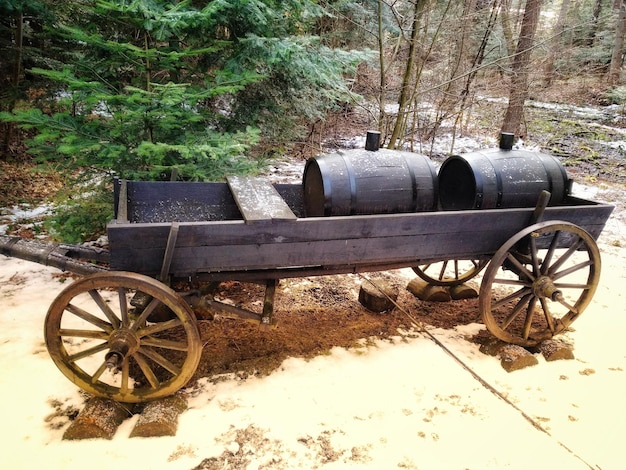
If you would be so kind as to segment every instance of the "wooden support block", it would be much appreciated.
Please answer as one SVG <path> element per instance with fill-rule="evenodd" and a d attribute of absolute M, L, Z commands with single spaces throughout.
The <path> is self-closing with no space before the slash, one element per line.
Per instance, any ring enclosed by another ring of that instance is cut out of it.
<path fill-rule="evenodd" d="M 233 176 L 227 177 L 227 181 L 236 203 L 246 223 L 253 223 L 277 221 L 295 221 L 297 218 L 290 208 L 270 182 L 263 178 L 257 177 Z"/>
<path fill-rule="evenodd" d="M 452 300 L 458 300 L 476 298 L 478 297 L 478 290 L 474 287 L 470 285 L 466 284 L 461 284 L 459 285 L 451 286 L 449 289 L 450 297 L 451 295 Z"/>
<path fill-rule="evenodd" d="M 365 280 L 360 287 L 359 296 L 359 302 L 366 308 L 371 311 L 380 313 L 393 310 L 399 293 L 397 288 L 387 282 L 377 280 L 372 282 Z"/>
<path fill-rule="evenodd" d="M 489 339 L 480 345 L 479 350 L 484 354 L 500 358 L 501 366 L 508 372 L 510 372 L 538 364 L 538 360 L 531 352 L 520 346 L 507 343 L 495 337 Z"/>
<path fill-rule="evenodd" d="M 175 436 L 178 424 L 178 417 L 188 408 L 187 400 L 179 394 L 148 402 L 143 409 L 136 424 L 130 434 L 130 437 L 152 437 Z"/>
<path fill-rule="evenodd" d="M 88 400 L 84 408 L 78 415 L 65 432 L 63 436 L 63 440 L 69 440 L 92 439 L 96 438 L 105 439 L 112 439 L 117 429 L 122 422 L 132 414 L 130 410 L 124 405 L 115 401 L 104 398 L 95 397 Z"/>
<path fill-rule="evenodd" d="M 502 348 L 508 344 L 503 341 L 495 337 L 491 337 L 481 344 L 479 351 L 485 354 L 490 356 L 494 356 L 494 357 L 499 355 Z"/>
<path fill-rule="evenodd" d="M 572 346 L 562 341 L 553 339 L 549 339 L 540 343 L 536 348 L 544 357 L 546 361 L 563 360 L 570 360 L 575 359 Z"/>
<path fill-rule="evenodd" d="M 510 372 L 538 364 L 537 358 L 528 351 L 522 347 L 517 345 L 507 344 L 500 349 L 501 366 L 508 372 Z"/>
<path fill-rule="evenodd" d="M 449 290 L 442 286 L 435 286 L 428 283 L 420 278 L 412 279 L 407 286 L 407 290 L 408 290 L 419 299 L 424 301 L 439 302 L 447 302 L 451 300 L 451 296 Z"/>

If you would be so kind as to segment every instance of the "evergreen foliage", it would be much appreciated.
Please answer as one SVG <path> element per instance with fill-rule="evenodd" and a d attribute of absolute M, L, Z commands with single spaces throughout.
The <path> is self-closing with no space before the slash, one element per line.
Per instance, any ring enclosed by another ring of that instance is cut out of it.
<path fill-rule="evenodd" d="M 163 0 L 96 0 L 92 6 L 88 3 L 73 25 L 66 21 L 56 25 L 56 29 L 68 45 L 73 58 L 61 69 L 34 68 L 29 72 L 50 81 L 51 110 L 28 107 L 0 115 L 1 119 L 38 131 L 29 143 L 30 151 L 45 159 L 55 159 L 65 165 L 98 168 L 128 178 L 166 179 L 175 166 L 183 178 L 193 180 L 218 180 L 228 173 L 254 172 L 263 161 L 246 157 L 261 138 L 277 148 L 298 136 L 298 124 L 320 118 L 337 103 L 353 99 L 343 74 L 353 70 L 365 56 L 361 53 L 336 51 L 322 45 L 318 38 L 308 34 L 309 27 L 324 11 L 313 2 L 302 0 L 279 0 L 264 2 L 253 0 L 216 0 L 197 7 L 186 1 L 173 3 Z"/>

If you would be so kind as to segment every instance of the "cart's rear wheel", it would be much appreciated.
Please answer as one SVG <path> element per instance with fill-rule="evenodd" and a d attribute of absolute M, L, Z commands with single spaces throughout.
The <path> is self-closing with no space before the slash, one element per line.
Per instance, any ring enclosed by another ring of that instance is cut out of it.
<path fill-rule="evenodd" d="M 415 273 L 422 279 L 432 285 L 443 286 L 450 286 L 459 285 L 466 282 L 479 274 L 482 269 L 488 264 L 489 259 L 456 259 L 454 260 L 448 260 L 419 265 L 412 268 Z"/>
<path fill-rule="evenodd" d="M 580 315 L 590 302 L 596 290 L 600 274 L 600 254 L 594 239 L 583 229 L 569 222 L 551 221 L 533 225 L 513 236 L 496 252 L 483 276 L 479 297 L 480 309 L 484 323 L 493 335 L 504 341 L 523 346 L 533 346 L 562 332 Z"/>
<path fill-rule="evenodd" d="M 84 390 L 97 396 L 110 398 L 119 402 L 135 403 L 171 395 L 184 386 L 194 373 L 199 362 L 202 348 L 194 314 L 185 301 L 171 289 L 153 278 L 131 272 L 104 272 L 87 276 L 75 282 L 62 291 L 49 308 L 45 321 L 45 339 L 48 350 L 54 362 L 64 375 Z M 166 316 L 166 321 L 157 322 L 154 318 Z"/>

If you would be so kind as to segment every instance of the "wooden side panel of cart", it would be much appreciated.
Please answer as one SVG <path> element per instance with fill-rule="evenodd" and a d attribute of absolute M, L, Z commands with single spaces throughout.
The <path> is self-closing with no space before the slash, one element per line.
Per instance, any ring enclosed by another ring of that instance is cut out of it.
<path fill-rule="evenodd" d="M 269 223 L 246 223 L 241 217 L 236 220 L 190 221 L 176 222 L 178 233 L 169 273 L 177 277 L 202 275 L 218 279 L 265 279 L 307 275 L 370 271 L 412 266 L 425 261 L 489 257 L 512 236 L 528 225 L 532 218 L 533 208 L 414 213 L 318 218 L 297 218 L 293 220 L 274 220 Z M 118 219 L 109 223 L 108 232 L 111 249 L 111 269 L 131 271 L 152 275 L 160 272 L 173 221 L 141 223 Z M 574 223 L 588 231 L 597 239 L 613 207 L 570 197 L 568 205 L 547 208 L 543 220 L 562 220 Z M 229 217 L 235 217 L 236 204 L 224 202 L 226 192 L 219 186 L 212 186 L 221 192 L 221 204 L 228 207 Z M 189 208 L 198 201 L 190 201 L 190 193 L 181 198 Z M 286 185 L 294 187 L 284 191 L 297 193 L 298 185 Z M 171 205 L 180 209 L 181 201 L 169 201 Z M 157 212 L 163 217 L 163 208 Z"/>

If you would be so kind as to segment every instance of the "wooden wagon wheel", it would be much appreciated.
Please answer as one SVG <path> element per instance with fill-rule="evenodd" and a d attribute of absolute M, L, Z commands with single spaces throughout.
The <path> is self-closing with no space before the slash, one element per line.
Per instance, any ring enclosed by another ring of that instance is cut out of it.
<path fill-rule="evenodd" d="M 194 373 L 200 359 L 202 348 L 194 314 L 185 301 L 171 289 L 153 278 L 131 272 L 104 272 L 87 276 L 73 283 L 60 293 L 49 308 L 45 321 L 45 339 L 48 350 L 55 364 L 67 378 L 89 393 L 122 402 L 135 403 L 171 395 L 187 383 Z M 164 316 L 169 319 L 159 322 L 155 318 Z"/>
<path fill-rule="evenodd" d="M 432 285 L 443 286 L 450 286 L 459 285 L 466 282 L 479 274 L 489 261 L 488 259 L 457 259 L 453 260 L 448 260 L 419 265 L 412 268 L 415 273 L 422 279 Z"/>
<path fill-rule="evenodd" d="M 511 238 L 496 252 L 484 274 L 480 290 L 479 303 L 483 322 L 493 335 L 507 342 L 523 346 L 533 346 L 562 332 L 583 312 L 593 297 L 599 280 L 601 264 L 599 250 L 592 236 L 583 229 L 569 222 L 549 221 L 532 225 Z"/>

